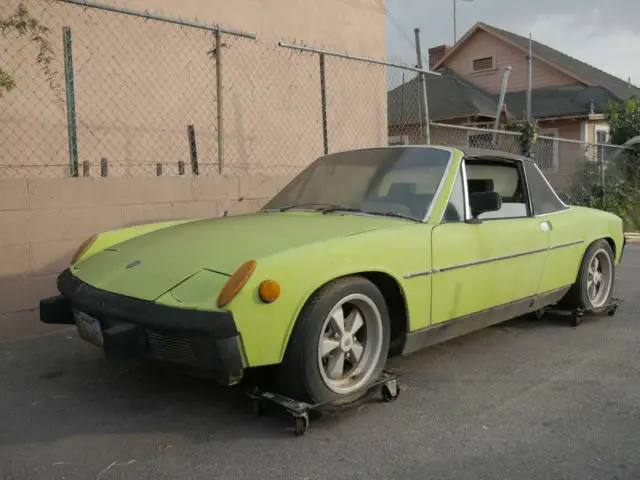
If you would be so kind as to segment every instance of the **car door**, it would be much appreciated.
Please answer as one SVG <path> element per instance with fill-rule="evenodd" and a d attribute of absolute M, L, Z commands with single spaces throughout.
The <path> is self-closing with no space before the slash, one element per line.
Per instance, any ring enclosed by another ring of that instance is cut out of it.
<path fill-rule="evenodd" d="M 442 221 L 432 230 L 432 294 L 431 311 L 432 325 L 475 315 L 486 318 L 494 310 L 497 315 L 516 316 L 521 309 L 531 305 L 536 294 L 543 270 L 549 241 L 549 230 L 537 219 L 533 217 L 527 190 L 522 161 L 484 158 L 465 158 L 461 164 L 450 200 L 450 206 L 458 204 L 464 212 L 464 217 L 458 221 L 449 218 L 446 209 Z M 469 194 L 475 191 L 497 191 L 500 195 L 502 202 L 500 210 L 479 215 L 478 221 L 472 222 L 470 211 Z"/>

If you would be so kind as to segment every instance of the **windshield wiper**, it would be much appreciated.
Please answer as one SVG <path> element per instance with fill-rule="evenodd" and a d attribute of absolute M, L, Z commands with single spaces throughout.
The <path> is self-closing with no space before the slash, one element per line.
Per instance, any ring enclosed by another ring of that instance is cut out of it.
<path fill-rule="evenodd" d="M 349 207 L 348 207 L 337 205 L 338 206 L 329 207 L 322 210 L 323 214 L 342 211 L 345 212 L 363 212 L 363 210 L 359 208 Z"/>
<path fill-rule="evenodd" d="M 291 209 L 296 208 L 298 208 L 308 206 L 318 206 L 320 207 L 313 210 L 318 210 L 324 207 L 327 208 L 331 208 L 335 206 L 331 204 L 315 203 L 303 203 L 301 204 L 295 204 L 279 208 L 280 212 L 284 212 Z"/>
<path fill-rule="evenodd" d="M 419 219 L 408 215 L 397 212 L 393 212 L 389 211 L 391 212 L 365 212 L 368 213 L 378 215 L 388 216 L 389 217 L 400 218 L 413 221 L 416 222 L 421 222 L 423 221 Z"/>

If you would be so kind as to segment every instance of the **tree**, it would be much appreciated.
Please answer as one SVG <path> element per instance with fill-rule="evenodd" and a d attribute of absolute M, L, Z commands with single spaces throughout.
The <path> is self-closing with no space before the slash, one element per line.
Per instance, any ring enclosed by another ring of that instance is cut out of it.
<path fill-rule="evenodd" d="M 26 39 L 37 46 L 38 52 L 36 58 L 36 63 L 42 70 L 48 82 L 52 89 L 57 90 L 57 77 L 56 73 L 52 68 L 52 63 L 55 57 L 53 49 L 47 37 L 50 30 L 30 13 L 25 3 L 20 3 L 14 12 L 5 18 L 0 17 L 0 35 L 5 38 L 14 35 L 21 39 Z M 13 74 L 8 71 L 0 63 L 0 98 L 15 88 L 17 84 Z"/>
<path fill-rule="evenodd" d="M 621 145 L 633 137 L 640 135 L 640 104 L 635 97 L 632 97 L 624 103 L 616 102 L 610 103 L 605 116 L 610 129 L 610 143 L 617 145 Z"/>

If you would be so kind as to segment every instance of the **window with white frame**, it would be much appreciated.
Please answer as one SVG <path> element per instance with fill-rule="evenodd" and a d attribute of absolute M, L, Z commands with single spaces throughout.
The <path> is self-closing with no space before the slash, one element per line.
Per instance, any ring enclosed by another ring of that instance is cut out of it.
<path fill-rule="evenodd" d="M 595 143 L 600 144 L 607 144 L 609 141 L 610 133 L 609 126 L 605 124 L 601 125 L 595 125 Z"/>
<path fill-rule="evenodd" d="M 559 143 L 558 141 L 559 133 L 557 128 L 548 128 L 539 130 L 539 137 L 536 144 L 535 160 L 537 164 L 542 171 L 554 173 L 558 171 L 559 153 Z"/>
<path fill-rule="evenodd" d="M 609 143 L 610 137 L 610 132 L 608 124 L 601 124 L 599 125 L 595 125 L 594 136 L 595 143 L 594 148 L 594 160 L 603 164 L 607 162 L 607 157 L 611 149 L 604 146 Z"/>

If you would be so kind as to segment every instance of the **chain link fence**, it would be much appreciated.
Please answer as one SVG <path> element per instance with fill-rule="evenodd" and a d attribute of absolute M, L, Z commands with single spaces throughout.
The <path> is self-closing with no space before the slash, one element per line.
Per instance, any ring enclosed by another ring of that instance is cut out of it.
<path fill-rule="evenodd" d="M 322 154 L 362 147 L 431 143 L 436 145 L 469 146 L 521 153 L 520 135 L 516 132 L 496 131 L 486 128 L 428 122 L 424 74 L 413 66 L 374 60 L 316 49 L 249 33 L 78 0 L 4 0 L 0 5 L 0 148 L 0 178 L 88 176 L 155 176 L 256 174 L 263 176 L 294 175 Z M 629 185 L 640 186 L 630 166 L 636 157 L 619 146 L 586 143 L 547 135 L 538 137 L 532 156 L 552 184 L 569 203 L 601 207 L 620 200 Z"/>
<path fill-rule="evenodd" d="M 0 177 L 126 176 L 247 174 L 274 175 L 293 175 L 323 153 L 388 144 L 387 94 L 389 84 L 403 77 L 416 77 L 416 68 L 316 50 L 255 35 L 77 0 L 7 0 L 0 5 L 0 19 L 16 19 L 17 24 L 37 23 L 48 46 L 46 72 L 31 33 L 13 24 L 3 29 L 0 38 L 0 67 L 15 83 L 15 88 L 0 89 L 0 142 L 6 146 L 0 153 Z M 408 106 L 421 100 L 417 98 L 406 98 Z"/>

